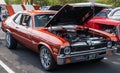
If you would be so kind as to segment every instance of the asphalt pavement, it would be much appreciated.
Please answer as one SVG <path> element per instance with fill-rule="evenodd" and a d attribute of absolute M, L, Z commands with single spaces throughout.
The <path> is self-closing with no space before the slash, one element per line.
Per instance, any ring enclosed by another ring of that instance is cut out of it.
<path fill-rule="evenodd" d="M 120 51 L 111 56 L 108 56 L 105 58 L 100 62 L 94 63 L 96 62 L 84 62 L 69 64 L 61 66 L 58 66 L 55 70 L 50 72 L 46 71 L 41 67 L 39 57 L 37 53 L 36 55 L 36 53 L 32 51 L 27 48 L 20 45 L 18 45 L 18 46 L 15 50 L 11 50 L 9 49 L 5 46 L 5 42 L 4 37 L 5 39 L 5 33 L 1 31 L 1 28 L 0 30 L 0 43 L 1 41 L 0 46 L 0 73 L 120 73 Z"/>
<path fill-rule="evenodd" d="M 1 21 L 0 23 L 0 40 L 6 39 L 5 38 L 5 33 L 2 31 L 1 26 Z"/>

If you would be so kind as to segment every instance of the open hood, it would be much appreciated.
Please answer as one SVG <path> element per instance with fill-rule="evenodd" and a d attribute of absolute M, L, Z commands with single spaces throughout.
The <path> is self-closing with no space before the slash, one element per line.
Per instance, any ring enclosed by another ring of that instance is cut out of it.
<path fill-rule="evenodd" d="M 88 21 L 103 9 L 110 6 L 102 4 L 94 3 L 75 3 L 73 4 L 68 4 L 62 7 L 58 12 L 46 25 L 46 27 L 60 25 L 65 25 L 76 24 L 74 25 L 80 24 L 81 25 L 87 22 Z"/>

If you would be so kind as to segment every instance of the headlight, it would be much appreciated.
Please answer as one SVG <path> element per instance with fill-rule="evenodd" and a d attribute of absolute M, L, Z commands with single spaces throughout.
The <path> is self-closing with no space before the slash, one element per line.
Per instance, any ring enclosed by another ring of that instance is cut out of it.
<path fill-rule="evenodd" d="M 112 42 L 109 41 L 107 44 L 107 47 L 110 48 L 112 47 Z"/>
<path fill-rule="evenodd" d="M 71 52 L 71 51 L 70 47 L 65 47 L 64 50 L 64 54 L 70 54 Z"/>

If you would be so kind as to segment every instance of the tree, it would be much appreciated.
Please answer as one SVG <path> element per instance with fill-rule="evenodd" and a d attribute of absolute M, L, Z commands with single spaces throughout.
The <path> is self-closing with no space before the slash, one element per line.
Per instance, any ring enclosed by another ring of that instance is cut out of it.
<path fill-rule="evenodd" d="M 76 3 L 80 2 L 78 3 L 83 2 L 87 2 L 89 0 L 27 0 L 29 4 L 36 4 L 41 6 L 46 5 L 63 5 L 67 3 Z M 4 1 L 8 4 L 23 4 L 23 0 L 6 0 Z"/>
<path fill-rule="evenodd" d="M 106 0 L 110 2 L 109 3 L 116 7 L 120 6 L 120 0 Z"/>
<path fill-rule="evenodd" d="M 57 4 L 62 5 L 66 4 L 67 3 L 78 3 L 83 2 L 87 2 L 89 0 L 48 0 L 51 1 L 50 4 L 53 5 Z"/>
<path fill-rule="evenodd" d="M 6 0 L 4 1 L 8 4 L 22 4 L 24 2 L 21 0 Z"/>
<path fill-rule="evenodd" d="M 59 3 L 62 5 L 69 3 L 76 3 L 87 2 L 89 0 L 66 0 L 62 1 L 64 0 L 59 0 Z"/>
<path fill-rule="evenodd" d="M 108 3 L 107 0 L 97 0 L 97 3 L 102 3 L 107 4 Z"/>
<path fill-rule="evenodd" d="M 116 7 L 120 6 L 120 0 L 97 0 L 97 2 L 107 4 L 112 5 L 112 6 Z"/>

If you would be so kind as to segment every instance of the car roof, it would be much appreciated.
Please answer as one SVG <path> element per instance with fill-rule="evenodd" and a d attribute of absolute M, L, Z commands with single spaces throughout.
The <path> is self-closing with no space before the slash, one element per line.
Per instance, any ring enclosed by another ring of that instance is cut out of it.
<path fill-rule="evenodd" d="M 59 11 L 47 10 L 26 10 L 24 11 L 19 11 L 19 13 L 26 13 L 31 15 L 42 14 L 55 14 Z"/>

